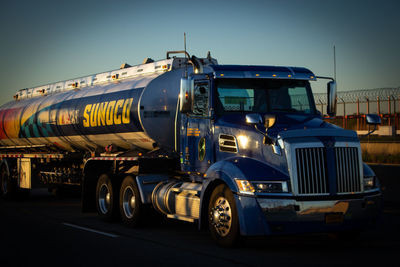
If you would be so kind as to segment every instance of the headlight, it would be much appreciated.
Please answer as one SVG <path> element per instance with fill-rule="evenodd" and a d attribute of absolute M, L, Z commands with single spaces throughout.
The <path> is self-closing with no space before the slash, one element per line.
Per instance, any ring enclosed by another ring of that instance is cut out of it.
<path fill-rule="evenodd" d="M 262 181 L 250 182 L 247 180 L 243 180 L 235 179 L 235 181 L 239 189 L 240 193 L 248 194 L 261 193 L 288 193 L 289 191 L 289 186 L 287 181 Z"/>
<path fill-rule="evenodd" d="M 377 176 L 370 176 L 368 177 L 364 177 L 363 181 L 364 185 L 364 191 L 366 191 L 374 189 L 380 186 L 376 177 Z"/>
<path fill-rule="evenodd" d="M 266 182 L 262 181 L 264 182 L 253 182 L 256 192 L 261 193 L 288 193 L 289 191 L 288 183 L 285 181 L 270 181 Z"/>

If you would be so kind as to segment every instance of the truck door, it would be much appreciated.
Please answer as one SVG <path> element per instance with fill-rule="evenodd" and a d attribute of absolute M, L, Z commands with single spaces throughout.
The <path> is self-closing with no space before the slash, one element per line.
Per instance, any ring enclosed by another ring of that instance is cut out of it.
<path fill-rule="evenodd" d="M 209 115 L 210 99 L 210 81 L 206 78 L 195 80 L 194 85 L 194 100 L 192 112 L 186 115 L 182 115 L 181 128 L 181 150 L 182 154 L 181 159 L 182 170 L 205 173 L 212 161 L 213 152 L 212 139 L 212 121 Z"/>

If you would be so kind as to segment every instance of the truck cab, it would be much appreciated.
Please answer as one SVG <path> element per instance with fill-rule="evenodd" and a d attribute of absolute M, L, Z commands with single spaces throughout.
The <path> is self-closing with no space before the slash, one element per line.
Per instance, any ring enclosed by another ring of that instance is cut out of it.
<path fill-rule="evenodd" d="M 325 122 L 315 105 L 310 83 L 318 78 L 306 68 L 258 66 L 212 65 L 201 74 L 194 74 L 181 81 L 180 106 L 181 115 L 180 126 L 180 161 L 182 170 L 203 177 L 201 204 L 203 210 L 208 210 L 200 215 L 206 216 L 211 233 L 220 244 L 233 244 L 238 236 L 269 235 L 308 232 L 360 231 L 377 218 L 381 204 L 381 194 L 378 181 L 371 169 L 362 162 L 360 143 L 356 133 Z M 332 80 L 328 85 L 329 104 L 327 112 L 334 116 L 336 106 L 336 85 Z M 213 189 L 208 193 L 208 187 Z"/>

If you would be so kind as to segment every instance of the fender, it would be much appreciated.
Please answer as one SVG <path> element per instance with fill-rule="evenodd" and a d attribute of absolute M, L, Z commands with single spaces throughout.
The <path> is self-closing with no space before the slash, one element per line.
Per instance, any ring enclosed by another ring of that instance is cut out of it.
<path fill-rule="evenodd" d="M 233 157 L 213 164 L 207 171 L 206 174 L 207 179 L 204 184 L 200 199 L 201 210 L 199 224 L 200 229 L 203 225 L 207 223 L 207 213 L 209 200 L 215 186 L 219 184 L 224 183 L 228 186 L 235 196 L 238 213 L 241 234 L 248 235 L 263 235 L 268 233 L 268 227 L 261 210 L 258 204 L 255 196 L 241 196 L 234 180 L 237 179 L 243 179 L 251 181 L 258 181 L 263 180 L 267 181 L 282 180 L 289 180 L 289 176 L 285 174 L 273 167 L 265 163 L 251 158 L 243 157 Z"/>
<path fill-rule="evenodd" d="M 381 183 L 380 182 L 379 177 L 377 177 L 375 173 L 370 166 L 365 163 L 363 163 L 363 177 L 375 177 L 376 183 L 377 183 L 377 187 L 379 188 L 381 187 Z"/>
<path fill-rule="evenodd" d="M 363 173 L 364 177 L 369 177 L 376 176 L 374 172 L 370 166 L 369 166 L 365 163 L 363 163 Z"/>
<path fill-rule="evenodd" d="M 281 172 L 281 171 L 265 162 L 262 162 L 251 158 L 245 157 L 233 157 L 228 159 L 220 161 L 214 164 L 207 170 L 206 175 L 208 179 L 204 186 L 205 189 L 210 182 L 220 179 L 227 184 L 230 189 L 235 193 L 238 193 L 238 189 L 234 179 L 244 179 L 250 181 L 275 181 L 290 180 L 289 175 Z"/>

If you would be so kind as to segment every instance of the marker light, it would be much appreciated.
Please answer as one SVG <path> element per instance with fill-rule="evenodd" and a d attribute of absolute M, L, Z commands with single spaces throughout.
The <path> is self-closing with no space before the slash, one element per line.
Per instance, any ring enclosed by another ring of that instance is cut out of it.
<path fill-rule="evenodd" d="M 247 194 L 252 194 L 256 191 L 255 190 L 253 186 L 249 181 L 245 180 L 234 179 L 237 185 L 240 192 L 240 193 Z"/>

